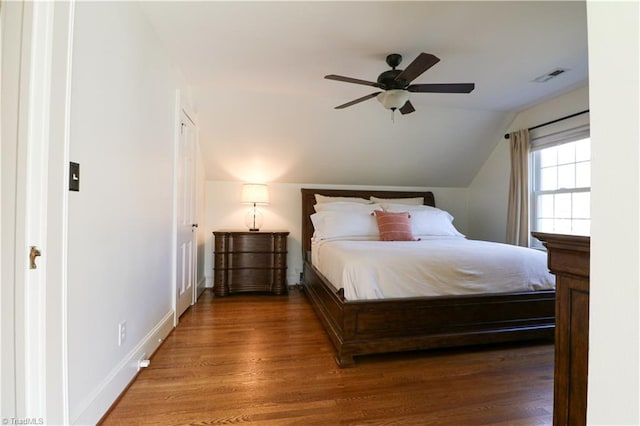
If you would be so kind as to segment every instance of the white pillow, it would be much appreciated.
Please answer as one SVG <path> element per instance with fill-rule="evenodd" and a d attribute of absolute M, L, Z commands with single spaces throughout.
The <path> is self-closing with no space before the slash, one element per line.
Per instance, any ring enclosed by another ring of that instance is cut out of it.
<path fill-rule="evenodd" d="M 375 237 L 379 238 L 379 233 L 377 223 L 375 218 L 370 212 L 362 211 L 322 211 L 324 212 L 313 213 L 310 217 L 315 229 L 314 236 L 314 240 L 321 240 L 331 238 L 370 237 Z"/>
<path fill-rule="evenodd" d="M 433 207 L 432 209 L 416 210 L 410 212 L 410 222 L 413 235 L 417 237 L 422 236 L 452 236 L 465 237 L 453 226 L 453 216 L 447 212 Z"/>
<path fill-rule="evenodd" d="M 315 199 L 318 204 L 322 203 L 341 202 L 353 202 L 363 204 L 372 204 L 369 200 L 363 198 L 353 197 L 338 197 L 326 196 L 318 194 L 315 194 Z"/>
<path fill-rule="evenodd" d="M 375 210 L 383 210 L 382 205 L 378 204 L 366 204 L 351 202 L 347 202 L 343 201 L 341 202 L 319 203 L 314 206 L 316 212 L 332 211 L 357 212 L 364 212 L 371 213 Z"/>
<path fill-rule="evenodd" d="M 381 203 L 383 209 L 388 212 L 404 212 L 408 211 L 410 212 L 424 210 L 441 210 L 431 206 L 421 205 L 394 204 L 396 203 Z"/>
<path fill-rule="evenodd" d="M 424 197 L 404 198 L 394 198 L 388 199 L 378 198 L 371 195 L 370 200 L 373 203 L 388 203 L 408 205 L 424 205 Z"/>

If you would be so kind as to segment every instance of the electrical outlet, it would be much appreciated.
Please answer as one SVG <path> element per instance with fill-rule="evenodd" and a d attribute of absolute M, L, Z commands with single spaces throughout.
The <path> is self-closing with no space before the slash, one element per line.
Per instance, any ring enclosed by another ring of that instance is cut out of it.
<path fill-rule="evenodd" d="M 126 339 L 126 321 L 123 321 L 118 324 L 118 346 L 122 346 Z"/>

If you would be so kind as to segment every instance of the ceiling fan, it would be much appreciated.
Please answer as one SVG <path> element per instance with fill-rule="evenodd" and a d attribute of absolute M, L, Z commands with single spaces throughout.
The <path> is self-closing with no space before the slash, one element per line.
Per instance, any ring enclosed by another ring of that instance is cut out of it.
<path fill-rule="evenodd" d="M 386 62 L 392 69 L 384 72 L 379 75 L 376 82 L 374 82 L 331 74 L 323 77 L 327 79 L 376 87 L 383 90 L 375 92 L 357 99 L 335 107 L 335 109 L 342 109 L 359 103 L 375 97 L 381 102 L 384 107 L 393 111 L 398 110 L 404 115 L 416 111 L 409 99 L 409 92 L 426 93 L 469 93 L 475 89 L 475 83 L 427 84 L 409 84 L 423 73 L 441 60 L 433 54 L 421 53 L 403 70 L 395 68 L 402 62 L 402 56 L 396 53 L 386 56 Z"/>

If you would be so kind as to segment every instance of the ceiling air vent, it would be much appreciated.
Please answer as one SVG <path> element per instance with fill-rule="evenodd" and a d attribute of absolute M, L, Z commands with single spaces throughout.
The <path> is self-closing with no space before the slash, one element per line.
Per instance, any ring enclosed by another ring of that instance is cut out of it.
<path fill-rule="evenodd" d="M 542 83 L 546 82 L 570 70 L 566 69 L 558 68 L 550 72 L 544 74 L 534 79 L 533 82 Z"/>

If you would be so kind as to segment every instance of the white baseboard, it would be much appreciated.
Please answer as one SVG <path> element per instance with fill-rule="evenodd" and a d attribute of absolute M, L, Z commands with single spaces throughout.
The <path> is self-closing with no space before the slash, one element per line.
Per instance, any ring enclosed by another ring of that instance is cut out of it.
<path fill-rule="evenodd" d="M 198 282 L 196 288 L 197 289 L 196 296 L 196 301 L 202 294 L 206 288 L 207 280 L 206 282 L 206 277 L 203 276 Z"/>
<path fill-rule="evenodd" d="M 174 312 L 170 310 L 160 321 L 123 359 L 91 393 L 84 399 L 76 413 L 70 413 L 71 423 L 81 425 L 94 424 L 98 422 L 138 373 L 138 360 L 149 358 L 173 329 Z"/>
<path fill-rule="evenodd" d="M 205 276 L 205 281 L 206 279 L 205 286 L 207 288 L 213 288 L 213 277 L 211 276 Z"/>
<path fill-rule="evenodd" d="M 205 276 L 201 277 L 197 284 L 197 288 L 199 289 L 207 286 L 207 278 L 208 277 Z"/>
<path fill-rule="evenodd" d="M 293 285 L 300 284 L 300 277 L 298 273 L 296 276 L 295 272 L 294 274 L 288 274 L 287 278 L 287 282 L 289 286 Z"/>

